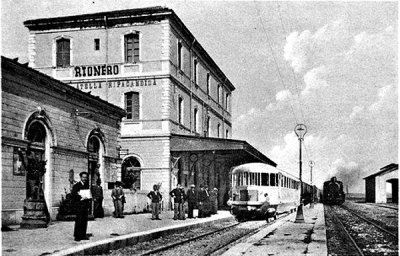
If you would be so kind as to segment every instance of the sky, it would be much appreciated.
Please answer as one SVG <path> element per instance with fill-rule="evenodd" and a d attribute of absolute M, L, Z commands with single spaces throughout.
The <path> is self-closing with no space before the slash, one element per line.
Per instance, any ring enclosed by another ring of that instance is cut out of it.
<path fill-rule="evenodd" d="M 309 161 L 313 161 L 313 183 L 320 187 L 324 181 L 335 175 L 343 181 L 349 192 L 357 193 L 364 192 L 364 177 L 377 172 L 382 167 L 398 161 L 398 4 L 393 1 L 366 2 L 328 1 L 183 1 L 85 0 L 45 0 L 41 1 L 27 0 L 3 0 L 1 8 L 1 53 L 6 57 L 17 58 L 23 63 L 28 61 L 28 31 L 23 25 L 24 20 L 155 6 L 165 6 L 174 10 L 198 41 L 219 66 L 236 88 L 233 93 L 232 110 L 233 139 L 245 140 L 278 164 L 278 168 L 295 175 L 299 174 L 299 141 L 294 132 L 295 124 L 304 123 L 308 129 L 302 145 L 303 181 L 310 181 Z"/>

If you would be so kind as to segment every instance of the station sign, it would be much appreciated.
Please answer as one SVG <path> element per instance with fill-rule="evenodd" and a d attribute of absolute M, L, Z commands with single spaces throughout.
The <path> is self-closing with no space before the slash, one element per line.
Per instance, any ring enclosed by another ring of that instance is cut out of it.
<path fill-rule="evenodd" d="M 75 87 L 80 90 L 93 90 L 105 88 L 106 86 L 110 89 L 115 88 L 138 87 L 157 86 L 157 80 L 154 78 L 149 78 L 147 79 L 131 79 L 114 81 L 110 81 L 86 82 L 74 83 L 70 83 L 70 85 Z"/>
<path fill-rule="evenodd" d="M 120 73 L 120 69 L 119 65 L 107 65 L 103 64 L 105 65 L 82 66 L 75 66 L 74 69 L 74 77 L 91 77 L 100 76 L 113 75 L 117 75 Z"/>

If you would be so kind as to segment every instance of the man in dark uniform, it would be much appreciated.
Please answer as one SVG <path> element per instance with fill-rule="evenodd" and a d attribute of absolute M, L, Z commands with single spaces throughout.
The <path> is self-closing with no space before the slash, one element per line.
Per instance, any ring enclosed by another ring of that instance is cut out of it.
<path fill-rule="evenodd" d="M 200 190 L 198 194 L 198 204 L 199 212 L 198 216 L 199 218 L 203 218 L 206 217 L 205 212 L 206 202 L 207 204 L 208 198 L 207 193 L 203 185 L 201 185 L 200 188 Z"/>
<path fill-rule="evenodd" d="M 195 189 L 195 185 L 192 184 L 190 187 L 192 188 L 187 191 L 188 210 L 188 218 L 193 218 L 193 211 L 197 203 L 197 191 Z"/>
<path fill-rule="evenodd" d="M 80 177 L 81 181 L 73 185 L 72 189 L 71 194 L 76 215 L 75 222 L 74 231 L 74 235 L 75 241 L 85 240 L 89 240 L 89 239 L 86 233 L 87 229 L 88 219 L 88 211 L 90 204 L 90 197 L 88 179 L 88 172 L 80 172 Z"/>
<path fill-rule="evenodd" d="M 104 216 L 104 211 L 102 206 L 103 198 L 104 200 L 103 194 L 103 190 L 101 186 L 101 182 L 100 178 L 96 180 L 96 185 L 92 186 L 92 195 L 94 203 L 94 207 L 93 214 L 95 218 L 103 218 Z"/>
<path fill-rule="evenodd" d="M 186 198 L 186 196 L 184 191 L 180 184 L 178 184 L 177 187 L 170 192 L 170 196 L 174 198 L 174 220 L 180 219 L 181 220 L 185 220 L 184 205 Z"/>

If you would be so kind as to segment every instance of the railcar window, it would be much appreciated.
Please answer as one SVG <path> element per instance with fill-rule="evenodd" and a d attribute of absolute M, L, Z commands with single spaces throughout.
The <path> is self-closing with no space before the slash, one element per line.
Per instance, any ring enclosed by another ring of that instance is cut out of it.
<path fill-rule="evenodd" d="M 270 178 L 270 186 L 276 186 L 277 182 L 276 181 L 277 176 L 273 173 L 271 173 Z"/>
<path fill-rule="evenodd" d="M 254 185 L 254 173 L 250 173 L 250 176 L 249 185 Z"/>
<path fill-rule="evenodd" d="M 261 185 L 264 186 L 269 186 L 269 174 L 267 173 L 262 173 L 261 176 Z"/>
<path fill-rule="evenodd" d="M 278 175 L 276 175 L 275 179 L 276 179 L 275 183 L 277 187 L 278 185 Z"/>

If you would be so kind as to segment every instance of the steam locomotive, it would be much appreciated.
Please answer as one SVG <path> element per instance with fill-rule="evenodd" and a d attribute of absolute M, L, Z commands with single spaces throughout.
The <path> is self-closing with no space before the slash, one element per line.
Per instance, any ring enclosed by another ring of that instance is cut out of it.
<path fill-rule="evenodd" d="M 345 194 L 343 190 L 343 184 L 342 182 L 337 180 L 336 177 L 332 177 L 329 181 L 324 182 L 323 189 L 323 202 L 324 204 L 333 205 L 340 205 L 344 203 L 345 201 Z"/>

